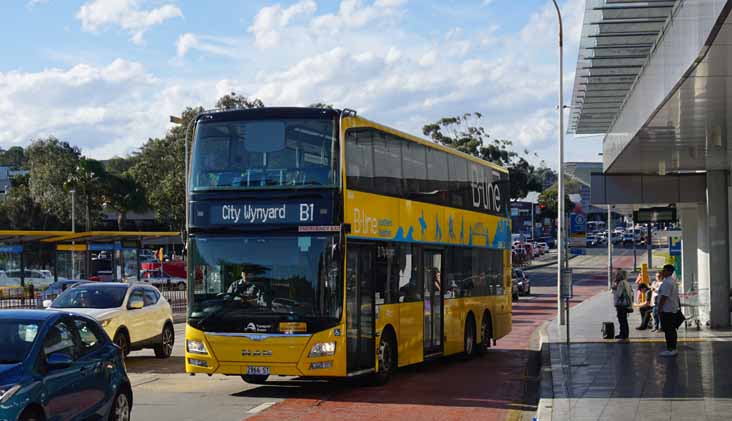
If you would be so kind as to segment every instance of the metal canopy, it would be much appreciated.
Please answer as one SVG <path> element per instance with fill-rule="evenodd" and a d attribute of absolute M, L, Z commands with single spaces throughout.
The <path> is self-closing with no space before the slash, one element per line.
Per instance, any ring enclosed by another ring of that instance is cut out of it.
<path fill-rule="evenodd" d="M 587 0 L 572 100 L 569 132 L 579 134 L 598 134 L 607 133 L 651 52 L 671 12 L 676 0 Z"/>

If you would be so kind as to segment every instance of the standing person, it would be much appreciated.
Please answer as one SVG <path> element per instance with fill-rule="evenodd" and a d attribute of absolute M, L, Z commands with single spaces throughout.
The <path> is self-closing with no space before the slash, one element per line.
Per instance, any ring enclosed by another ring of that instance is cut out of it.
<path fill-rule="evenodd" d="M 654 280 L 651 286 L 652 295 L 651 299 L 652 303 L 652 310 L 654 325 L 652 332 L 656 332 L 661 330 L 661 324 L 659 311 L 658 300 L 658 290 L 662 284 L 663 278 L 662 272 L 657 272 Z"/>
<path fill-rule="evenodd" d="M 677 354 L 677 338 L 676 325 L 674 321 L 676 313 L 680 310 L 680 304 L 677 285 L 673 277 L 674 269 L 674 265 L 664 265 L 662 272 L 663 280 L 659 288 L 658 295 L 659 297 L 658 304 L 661 321 L 661 326 L 664 332 L 665 336 L 667 350 L 662 352 L 660 355 L 666 357 L 675 357 Z"/>
<path fill-rule="evenodd" d="M 632 289 L 628 283 L 626 273 L 622 270 L 617 270 L 612 288 L 614 292 L 613 295 L 619 326 L 619 333 L 615 338 L 623 342 L 627 341 L 629 336 L 629 328 L 627 316 L 629 312 L 632 312 L 632 298 L 633 294 Z"/>

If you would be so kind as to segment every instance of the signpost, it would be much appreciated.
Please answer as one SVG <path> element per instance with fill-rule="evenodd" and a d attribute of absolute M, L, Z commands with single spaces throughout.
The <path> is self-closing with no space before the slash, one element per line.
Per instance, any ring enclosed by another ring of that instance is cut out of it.
<path fill-rule="evenodd" d="M 565 303 L 564 305 L 566 314 L 566 343 L 569 344 L 570 342 L 570 320 L 569 303 L 573 295 L 572 269 L 566 268 L 567 269 L 562 269 L 562 273 L 560 287 L 561 298 L 564 299 Z"/>
<path fill-rule="evenodd" d="M 570 245 L 576 247 L 582 247 L 586 246 L 586 225 L 587 221 L 584 214 L 574 213 L 570 213 Z"/>

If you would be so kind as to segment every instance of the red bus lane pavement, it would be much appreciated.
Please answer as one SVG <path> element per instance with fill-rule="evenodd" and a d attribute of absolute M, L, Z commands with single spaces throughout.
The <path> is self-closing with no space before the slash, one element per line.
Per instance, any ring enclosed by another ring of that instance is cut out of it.
<path fill-rule="evenodd" d="M 524 411 L 534 411 L 535 407 L 524 402 L 527 383 L 532 380 L 526 376 L 530 353 L 529 345 L 533 332 L 546 321 L 556 318 L 556 294 L 535 294 L 532 299 L 522 299 L 514 304 L 512 332 L 497 343 L 486 355 L 469 360 L 456 356 L 436 360 L 398 370 L 387 385 L 380 387 L 369 387 L 343 381 L 329 381 L 325 382 L 301 381 L 302 385 L 293 386 L 288 382 L 291 397 L 248 419 L 260 421 L 269 420 L 349 420 L 382 419 L 457 420 L 508 420 L 521 419 Z M 574 297 L 570 303 L 573 307 L 607 288 L 607 277 L 598 271 L 588 275 L 575 275 Z M 274 389 L 280 386 L 263 386 L 257 396 L 264 397 L 268 393 L 279 395 Z"/>

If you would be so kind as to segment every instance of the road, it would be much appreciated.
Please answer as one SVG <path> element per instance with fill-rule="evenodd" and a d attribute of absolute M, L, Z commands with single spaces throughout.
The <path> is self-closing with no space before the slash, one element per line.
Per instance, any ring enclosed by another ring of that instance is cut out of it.
<path fill-rule="evenodd" d="M 133 384 L 134 398 L 133 420 L 239 420 L 254 416 L 257 420 L 331 419 L 398 418 L 406 414 L 423 419 L 501 419 L 530 416 L 534 405 L 527 393 L 532 384 L 526 370 L 531 357 L 530 342 L 536 328 L 556 316 L 556 265 L 527 271 L 532 282 L 532 297 L 522 297 L 514 306 L 513 329 L 511 334 L 499 341 L 499 346 L 489 355 L 468 361 L 453 357 L 401 369 L 388 385 L 381 387 L 367 387 L 354 381 L 325 381 L 278 377 L 263 386 L 248 385 L 238 377 L 212 376 L 189 376 L 184 373 L 183 354 L 184 324 L 176 324 L 176 343 L 173 355 L 169 360 L 157 360 L 151 351 L 132 352 L 127 360 L 127 368 Z M 604 249 L 590 249 L 590 254 L 572 259 L 576 283 L 574 305 L 607 288 L 606 266 L 607 258 Z M 615 264 L 628 267 L 632 266 L 632 250 L 618 250 Z"/>

